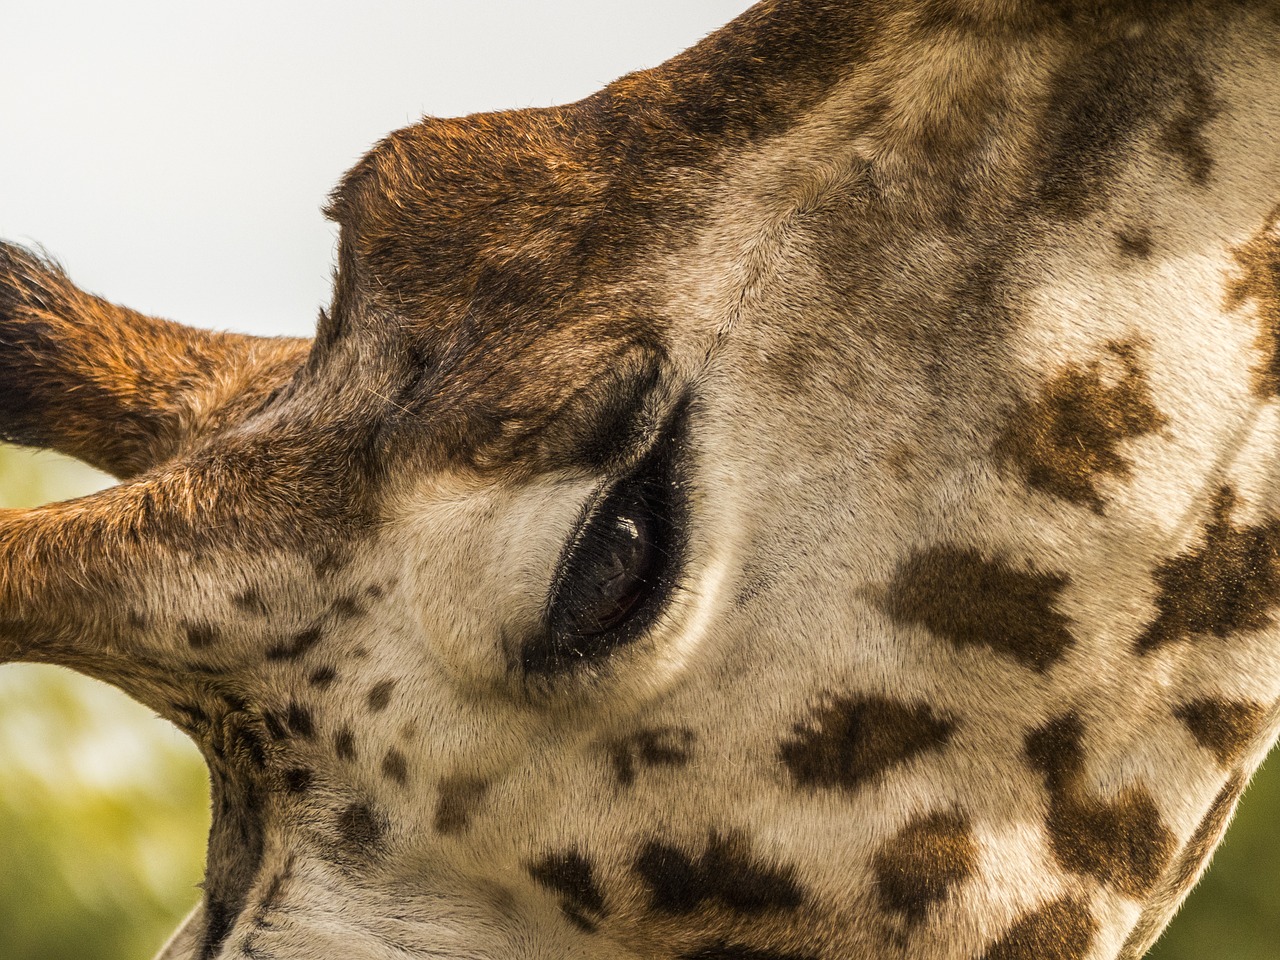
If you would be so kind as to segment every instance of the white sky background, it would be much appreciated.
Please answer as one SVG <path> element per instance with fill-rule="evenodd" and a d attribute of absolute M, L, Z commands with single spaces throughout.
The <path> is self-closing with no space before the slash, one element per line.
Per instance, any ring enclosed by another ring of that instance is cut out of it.
<path fill-rule="evenodd" d="M 5 4 L 0 31 L 0 238 L 45 247 L 82 287 L 137 309 L 196 325 L 261 333 L 309 334 L 330 293 L 334 232 L 319 210 L 342 173 L 379 137 L 428 113 L 441 116 L 573 101 L 624 73 L 658 64 L 751 6 L 750 0 L 312 0 L 201 3 L 152 0 L 43 2 Z"/>

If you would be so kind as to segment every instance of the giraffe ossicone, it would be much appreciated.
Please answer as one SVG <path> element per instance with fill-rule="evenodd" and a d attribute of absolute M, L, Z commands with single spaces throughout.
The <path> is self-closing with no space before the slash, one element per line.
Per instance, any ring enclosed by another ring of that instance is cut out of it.
<path fill-rule="evenodd" d="M 214 807 L 202 901 L 162 957 L 750 960 L 1134 960 L 1146 951 L 1203 869 L 1246 782 L 1280 731 L 1280 389 L 1280 10 L 1274 2 L 1103 0 L 767 0 L 682 55 L 569 106 L 421 122 L 387 136 L 343 178 L 328 209 L 342 231 L 334 293 L 311 342 L 208 333 L 149 318 L 78 290 L 57 266 L 16 246 L 0 245 L 0 435 L 69 453 L 116 474 L 120 485 L 78 501 L 0 514 L 0 659 L 63 664 L 114 684 L 187 731 L 209 761 Z"/>

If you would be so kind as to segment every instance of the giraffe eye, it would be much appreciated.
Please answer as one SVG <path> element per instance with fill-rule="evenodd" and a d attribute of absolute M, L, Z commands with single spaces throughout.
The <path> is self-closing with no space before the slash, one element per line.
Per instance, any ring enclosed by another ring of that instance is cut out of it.
<path fill-rule="evenodd" d="M 523 663 L 526 673 L 558 673 L 597 659 L 638 638 L 669 596 L 681 553 L 678 531 L 678 496 L 667 454 L 652 456 L 631 475 L 621 481 L 586 514 L 563 554 L 546 613 L 546 631 L 523 649 Z"/>

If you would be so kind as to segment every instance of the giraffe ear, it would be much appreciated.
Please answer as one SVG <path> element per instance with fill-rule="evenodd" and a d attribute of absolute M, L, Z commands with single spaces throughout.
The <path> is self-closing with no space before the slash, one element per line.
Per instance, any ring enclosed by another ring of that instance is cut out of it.
<path fill-rule="evenodd" d="M 178 455 L 194 441 L 248 414 L 291 377 L 310 349 L 308 340 L 253 337 L 196 330 L 120 307 L 76 288 L 58 266 L 20 247 L 0 242 L 0 439 L 24 445 L 53 448 L 119 477 L 130 477 Z"/>

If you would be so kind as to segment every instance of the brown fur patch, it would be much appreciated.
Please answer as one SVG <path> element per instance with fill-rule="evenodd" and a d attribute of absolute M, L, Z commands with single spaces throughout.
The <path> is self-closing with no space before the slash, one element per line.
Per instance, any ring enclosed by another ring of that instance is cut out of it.
<path fill-rule="evenodd" d="M 1131 229 L 1117 231 L 1116 236 L 1117 249 L 1125 259 L 1146 260 L 1150 258 L 1154 251 L 1154 241 L 1151 229 L 1144 226 Z"/>
<path fill-rule="evenodd" d="M 928 705 L 911 705 L 875 697 L 836 698 L 793 727 L 793 733 L 780 745 L 780 757 L 797 786 L 855 790 L 897 765 L 927 751 L 940 749 L 948 743 L 954 726 L 951 720 L 935 714 Z"/>
<path fill-rule="evenodd" d="M 1213 698 L 1204 698 L 1180 705 L 1173 712 L 1187 727 L 1199 745 L 1212 752 L 1223 769 L 1232 767 L 1257 735 L 1268 712 L 1263 705 L 1250 701 L 1229 701 Z"/>
<path fill-rule="evenodd" d="M 1045 905 L 1023 916 L 982 954 L 981 960 L 1084 960 L 1089 954 L 1099 927 L 1086 902 L 1076 899 L 1064 898 Z"/>
<path fill-rule="evenodd" d="M 1200 69 L 1192 69 L 1187 73 L 1181 108 L 1166 121 L 1157 142 L 1161 148 L 1181 160 L 1187 176 L 1195 186 L 1202 187 L 1207 185 L 1213 170 L 1214 162 L 1204 128 L 1221 112 L 1222 106 L 1213 93 L 1207 78 Z"/>
<path fill-rule="evenodd" d="M 376 713 L 381 712 L 386 709 L 390 702 L 391 696 L 396 684 L 396 680 L 384 680 L 372 687 L 367 696 L 367 701 L 370 711 Z"/>
<path fill-rule="evenodd" d="M 59 267 L 19 247 L 0 242 L 0 439 L 27 445 L 49 447 L 85 461 L 116 476 L 129 477 L 145 471 L 219 429 L 244 418 L 292 376 L 309 351 L 309 341 L 260 338 L 196 330 L 146 316 L 78 290 Z"/>
<path fill-rule="evenodd" d="M 356 758 L 355 738 L 353 733 L 349 727 L 344 727 L 334 734 L 334 749 L 339 759 L 350 761 Z"/>
<path fill-rule="evenodd" d="M 686 728 L 658 727 L 639 731 L 630 735 L 609 741 L 606 747 L 618 783 L 623 786 L 630 786 L 634 783 L 638 768 L 683 767 L 690 761 L 695 737 L 693 731 Z"/>
<path fill-rule="evenodd" d="M 910 926 L 923 921 L 932 906 L 946 899 L 952 890 L 964 882 L 974 872 L 977 861 L 977 849 L 966 817 L 950 812 L 936 812 L 914 820 L 887 844 L 876 857 L 874 865 L 877 882 L 876 889 L 885 910 L 902 915 Z"/>
<path fill-rule="evenodd" d="M 1056 860 L 1064 870 L 1094 878 L 1136 901 L 1147 896 L 1172 857 L 1177 842 L 1164 824 L 1154 801 L 1146 790 L 1131 786 L 1111 800 L 1086 795 L 1080 783 L 1083 772 L 1083 729 L 1078 717 L 1068 713 L 1028 735 L 1025 749 L 1031 766 L 1044 775 L 1049 794 L 1049 810 L 1045 825 Z"/>
<path fill-rule="evenodd" d="M 1260 395 L 1269 397 L 1280 396 L 1280 206 L 1271 212 L 1265 226 L 1248 242 L 1233 252 L 1240 271 L 1227 285 L 1226 306 L 1233 311 L 1248 303 L 1253 303 L 1260 321 L 1258 345 L 1263 355 L 1263 362 L 1255 377 L 1256 390 Z"/>
<path fill-rule="evenodd" d="M 1054 601 L 1069 581 L 1066 575 L 1019 570 L 1002 559 L 988 560 L 976 550 L 951 546 L 936 546 L 920 551 L 900 565 L 884 599 L 885 610 L 899 622 L 918 624 L 959 647 L 985 646 L 1039 672 L 1049 669 L 1074 642 L 1067 618 L 1054 609 Z"/>
<path fill-rule="evenodd" d="M 1238 770 L 1226 782 L 1177 858 L 1164 875 L 1118 954 L 1118 960 L 1138 960 L 1145 954 L 1167 923 L 1175 907 L 1188 893 L 1219 843 L 1247 782 Z"/>
<path fill-rule="evenodd" d="M 284 772 L 283 778 L 286 791 L 295 794 L 302 794 L 310 790 L 314 780 L 314 773 L 308 768 L 292 768 Z"/>
<path fill-rule="evenodd" d="M 661 841 L 648 842 L 636 858 L 633 868 L 648 887 L 653 911 L 671 915 L 689 914 L 709 903 L 715 903 L 739 915 L 752 916 L 772 911 L 792 911 L 801 906 L 805 898 L 792 867 L 775 865 L 755 858 L 747 839 L 739 833 L 713 834 L 704 850 L 694 853 Z"/>
<path fill-rule="evenodd" d="M 588 932 L 594 932 L 598 922 L 607 916 L 604 898 L 594 879 L 594 872 L 591 862 L 579 852 L 573 850 L 562 853 L 552 853 L 527 867 L 530 876 L 541 886 L 559 895 L 562 913 L 575 925 Z"/>
<path fill-rule="evenodd" d="M 326 690 L 334 684 L 338 677 L 336 669 L 331 666 L 323 666 L 316 669 L 309 675 L 308 680 L 309 685 L 320 690 Z"/>
<path fill-rule="evenodd" d="M 315 726 L 313 716 L 309 708 L 295 701 L 291 701 L 288 706 L 285 721 L 290 732 L 294 735 L 307 739 L 313 738 L 315 734 Z"/>
<path fill-rule="evenodd" d="M 291 660 L 299 659 L 324 638 L 324 630 L 318 626 L 313 626 L 295 634 L 285 641 L 272 645 L 266 652 L 267 659 L 272 661 Z"/>
<path fill-rule="evenodd" d="M 1130 475 L 1131 463 L 1118 449 L 1123 441 L 1158 431 L 1166 422 L 1156 408 L 1132 346 L 1113 344 L 1108 349 L 1121 367 L 1120 375 L 1109 384 L 1101 361 L 1095 361 L 1083 368 L 1069 367 L 1052 380 L 1035 402 L 1020 402 L 994 448 L 995 456 L 1018 471 L 1031 487 L 1068 501 L 1086 505 L 1101 514 L 1104 502 L 1096 483 L 1103 477 L 1125 479 Z"/>
<path fill-rule="evenodd" d="M 471 777 L 455 777 L 440 781 L 439 794 L 434 817 L 434 827 L 437 832 L 448 835 L 462 833 L 468 828 L 471 815 L 482 802 L 489 789 L 489 782 L 483 779 Z"/>
<path fill-rule="evenodd" d="M 343 809 L 336 818 L 336 825 L 341 836 L 351 847 L 363 851 L 378 847 L 384 838 L 388 828 L 386 818 L 366 803 L 354 802 Z"/>
<path fill-rule="evenodd" d="M 406 757 L 399 750 L 392 748 L 387 751 L 381 764 L 381 770 L 384 775 L 399 785 L 404 786 L 408 780 L 408 766 Z"/>
<path fill-rule="evenodd" d="M 1213 500 L 1202 543 L 1188 552 L 1161 563 L 1153 575 L 1160 591 L 1155 601 L 1158 615 L 1137 639 L 1137 646 L 1143 653 L 1177 641 L 1207 634 L 1222 639 L 1235 632 L 1260 630 L 1273 624 L 1272 611 L 1280 600 L 1280 521 L 1270 520 L 1255 527 L 1237 527 L 1230 521 L 1236 500 L 1233 492 L 1224 486 Z"/>

